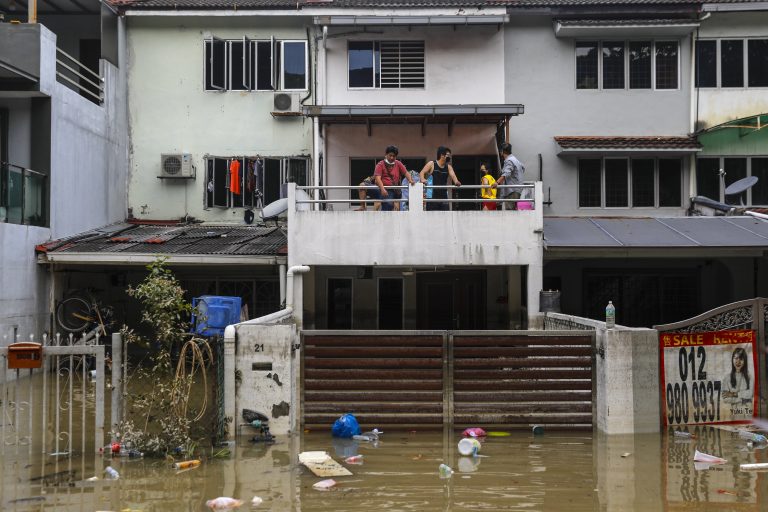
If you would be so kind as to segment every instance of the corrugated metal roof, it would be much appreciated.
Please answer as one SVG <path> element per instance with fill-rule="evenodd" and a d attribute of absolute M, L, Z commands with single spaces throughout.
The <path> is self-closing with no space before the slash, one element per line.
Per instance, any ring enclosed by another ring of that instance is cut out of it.
<path fill-rule="evenodd" d="M 586 136 L 554 136 L 555 140 L 563 150 L 604 149 L 657 149 L 661 150 L 672 149 L 697 150 L 702 148 L 694 136 L 598 136 L 588 135 Z"/>
<path fill-rule="evenodd" d="M 237 255 L 272 256 L 285 253 L 287 238 L 280 227 L 183 225 L 165 226 L 124 224 L 107 229 L 103 228 L 66 239 L 53 241 L 38 247 L 38 252 L 53 253 L 106 253 L 176 255 Z"/>
<path fill-rule="evenodd" d="M 650 248 L 654 249 L 675 248 L 768 248 L 768 222 L 752 217 L 685 217 L 663 218 L 612 218 L 590 217 L 544 217 L 544 235 L 546 248 Z"/>

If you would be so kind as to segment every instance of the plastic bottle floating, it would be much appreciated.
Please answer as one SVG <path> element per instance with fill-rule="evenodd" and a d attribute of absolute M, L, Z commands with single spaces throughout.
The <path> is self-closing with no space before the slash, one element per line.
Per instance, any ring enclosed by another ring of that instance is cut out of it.
<path fill-rule="evenodd" d="M 214 499 L 206 501 L 206 506 L 214 510 L 227 510 L 235 508 L 239 508 L 243 503 L 243 501 L 229 497 L 219 497 Z"/>
<path fill-rule="evenodd" d="M 452 468 L 451 468 L 445 464 L 440 464 L 439 468 L 438 469 L 440 477 L 441 478 L 450 478 L 454 472 Z"/>
<path fill-rule="evenodd" d="M 364 456 L 362 455 L 355 455 L 353 456 L 347 457 L 344 461 L 345 463 L 350 464 L 356 464 L 358 465 L 363 464 L 363 460 Z"/>
<path fill-rule="evenodd" d="M 201 462 L 200 460 L 189 460 L 187 461 L 182 461 L 172 464 L 172 468 L 178 470 L 191 469 L 200 466 Z"/>
<path fill-rule="evenodd" d="M 745 430 L 739 430 L 739 436 L 742 438 L 752 442 L 756 444 L 768 444 L 768 439 L 761 434 Z"/>

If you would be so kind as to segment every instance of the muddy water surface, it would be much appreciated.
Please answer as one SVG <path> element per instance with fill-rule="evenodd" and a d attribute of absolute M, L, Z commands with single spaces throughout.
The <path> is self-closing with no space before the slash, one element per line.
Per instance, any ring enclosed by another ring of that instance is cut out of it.
<path fill-rule="evenodd" d="M 310 432 L 297 436 L 278 436 L 276 444 L 266 446 L 250 443 L 246 434 L 239 438 L 229 459 L 206 459 L 199 468 L 176 473 L 167 461 L 120 459 L 74 453 L 72 457 L 43 455 L 23 446 L 7 445 L 2 461 L 0 495 L 3 510 L 38 510 L 93 511 L 100 510 L 191 511 L 205 510 L 205 500 L 229 495 L 247 501 L 241 510 L 248 510 L 252 496 L 259 496 L 265 501 L 257 510 L 337 512 L 354 511 L 523 510 L 527 511 L 656 510 L 751 511 L 768 510 L 768 473 L 739 472 L 739 463 L 768 462 L 767 450 L 750 447 L 733 433 L 710 427 L 696 430 L 696 440 L 677 439 L 670 434 L 608 437 L 595 434 L 551 432 L 538 436 L 515 430 L 508 437 L 491 437 L 482 445 L 481 458 L 461 457 L 455 448 L 459 438 L 455 432 L 386 432 L 378 445 L 331 438 L 328 432 Z M 339 462 L 349 455 L 363 454 L 362 465 L 346 465 L 354 475 L 336 478 L 337 486 L 329 491 L 317 491 L 311 486 L 322 479 L 297 464 L 298 452 L 325 449 Z M 693 462 L 694 448 L 728 459 L 724 465 L 697 470 Z M 121 474 L 117 481 L 103 480 L 103 469 L 109 464 Z M 456 472 L 448 479 L 438 477 L 438 464 L 448 463 Z M 98 475 L 99 481 L 85 480 Z"/>

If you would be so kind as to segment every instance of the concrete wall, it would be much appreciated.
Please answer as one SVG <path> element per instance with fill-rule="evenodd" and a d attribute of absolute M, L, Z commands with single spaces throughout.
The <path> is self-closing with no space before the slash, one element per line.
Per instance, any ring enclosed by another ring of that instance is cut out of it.
<path fill-rule="evenodd" d="M 129 205 L 137 218 L 156 219 L 177 219 L 187 215 L 207 221 L 242 222 L 243 208 L 204 210 L 205 174 L 205 155 L 222 156 L 283 156 L 312 155 L 312 122 L 303 118 L 276 119 L 272 117 L 274 92 L 270 91 L 236 91 L 220 92 L 204 90 L 204 39 L 213 35 L 223 39 L 248 37 L 252 39 L 308 39 L 302 18 L 269 17 L 157 17 L 129 17 L 128 48 L 129 69 L 128 100 L 130 106 L 131 166 Z M 160 180 L 160 158 L 163 153 L 190 153 L 198 174 L 195 180 Z M 310 48 L 310 62 L 314 66 L 314 54 Z M 310 75 L 310 88 L 315 87 Z"/>
<path fill-rule="evenodd" d="M 554 203 L 546 208 L 545 215 L 679 216 L 684 214 L 684 208 L 614 208 L 609 210 L 578 208 L 577 159 L 559 157 L 554 137 L 560 135 L 636 136 L 649 135 L 687 135 L 690 130 L 690 73 L 690 38 L 680 37 L 679 89 L 672 90 L 577 90 L 575 82 L 575 47 L 573 38 L 555 38 L 550 16 L 517 16 L 505 25 L 504 69 L 505 73 L 505 102 L 510 103 L 523 103 L 526 114 L 511 119 L 510 138 L 514 153 L 526 166 L 526 180 L 539 180 L 538 154 L 542 156 L 542 179 L 546 198 Z M 688 183 L 687 170 L 683 177 L 683 184 Z"/>
<path fill-rule="evenodd" d="M 285 434 L 295 429 L 298 423 L 299 399 L 298 391 L 299 379 L 298 351 L 293 352 L 293 345 L 298 343 L 298 336 L 295 326 L 290 324 L 278 325 L 266 325 L 238 324 L 236 330 L 235 367 L 242 379 L 237 385 L 234 406 L 234 420 L 236 425 L 242 422 L 241 415 L 243 409 L 255 410 L 268 416 L 270 429 L 273 434 Z M 271 365 L 271 369 L 263 369 L 254 365 Z M 242 433 L 248 433 L 252 431 L 245 428 Z M 232 412 L 226 414 L 231 417 Z"/>
<path fill-rule="evenodd" d="M 698 129 L 703 129 L 718 125 L 728 121 L 758 114 L 768 112 L 768 95 L 765 87 L 759 88 L 701 88 L 697 89 L 697 113 Z M 702 22 L 699 32 L 698 37 L 702 39 L 709 38 L 763 38 L 768 37 L 768 12 L 744 12 L 742 13 L 712 13 L 711 17 Z"/>
<path fill-rule="evenodd" d="M 504 58 L 503 32 L 495 25 L 467 26 L 376 28 L 375 32 L 354 34 L 347 37 L 329 38 L 326 44 L 327 95 L 324 104 L 383 105 L 397 104 L 427 105 L 482 103 L 491 104 L 504 102 L 504 80 L 499 67 Z M 347 40 L 423 40 L 425 44 L 425 87 L 421 89 L 349 89 L 348 84 Z M 346 27 L 329 31 L 331 36 L 336 32 L 350 32 Z"/>

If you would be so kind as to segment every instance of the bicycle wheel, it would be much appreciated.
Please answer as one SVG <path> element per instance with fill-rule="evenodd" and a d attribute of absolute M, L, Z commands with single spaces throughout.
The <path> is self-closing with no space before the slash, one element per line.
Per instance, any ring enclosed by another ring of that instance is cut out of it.
<path fill-rule="evenodd" d="M 63 301 L 57 306 L 56 317 L 58 323 L 61 328 L 68 332 L 81 332 L 88 326 L 92 319 L 91 307 L 87 301 L 79 297 L 71 297 Z"/>

